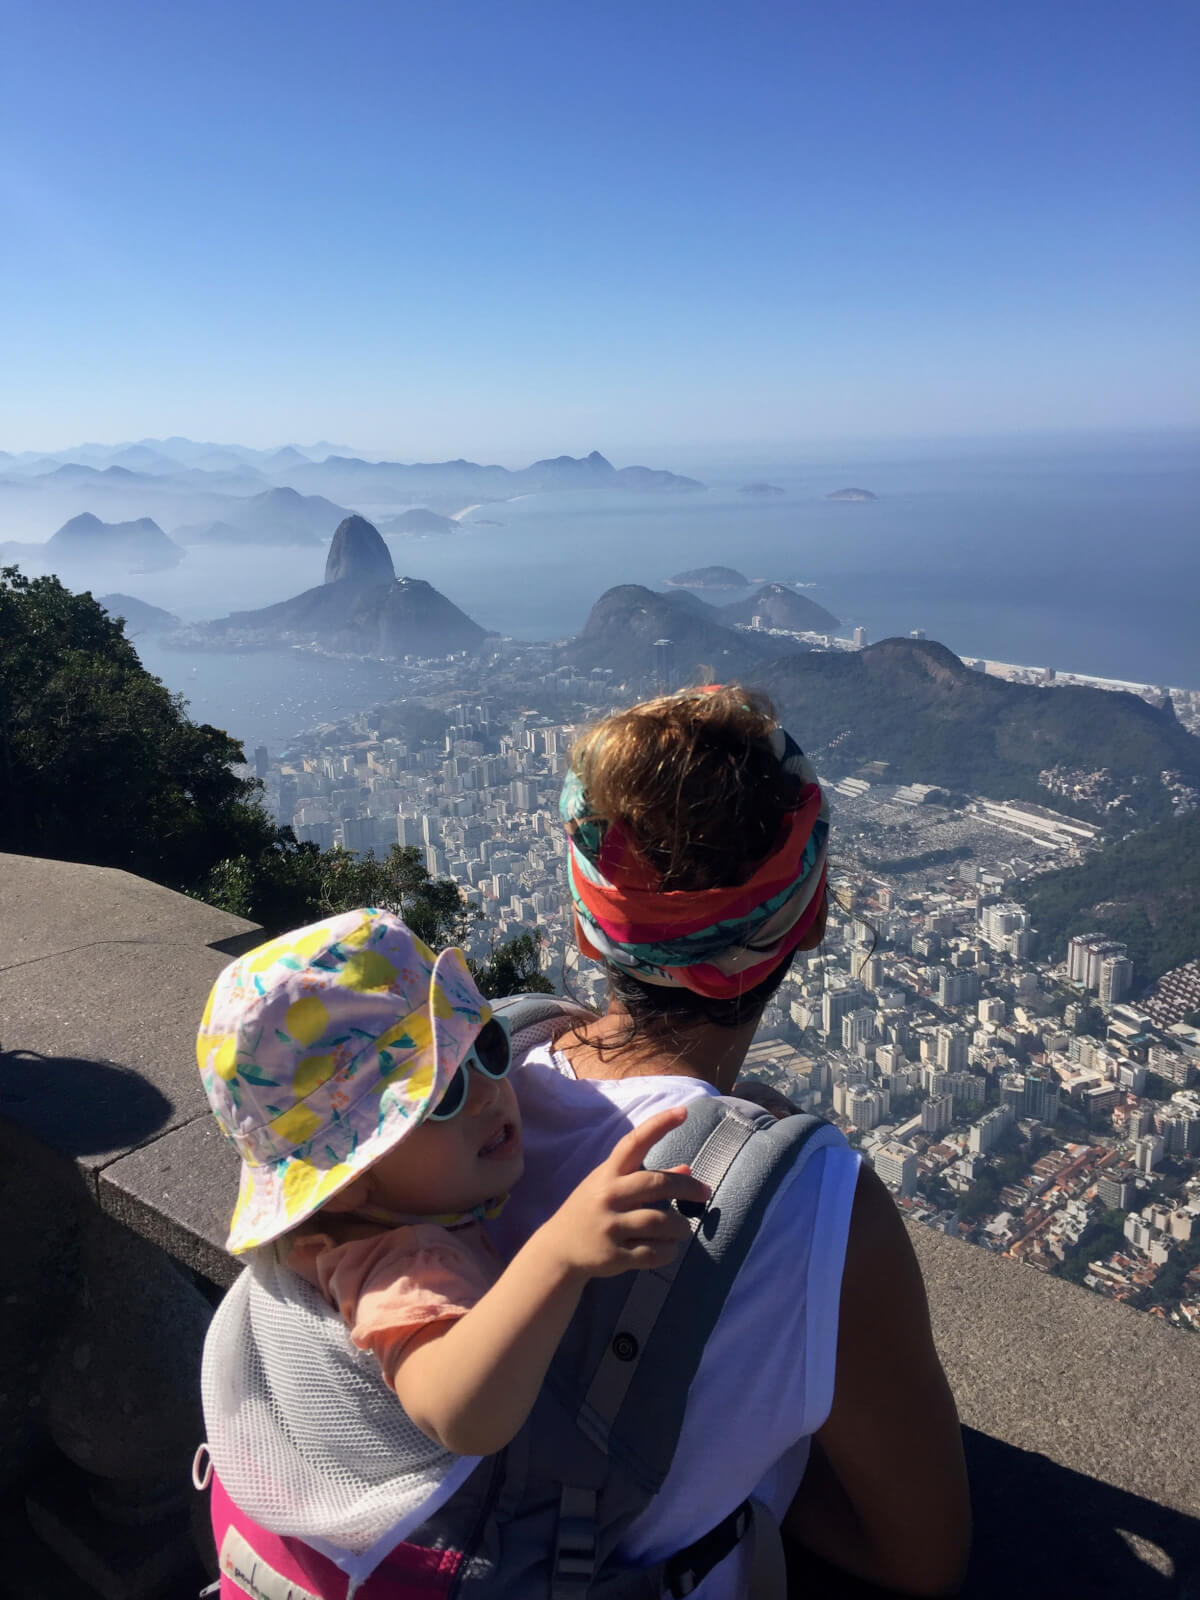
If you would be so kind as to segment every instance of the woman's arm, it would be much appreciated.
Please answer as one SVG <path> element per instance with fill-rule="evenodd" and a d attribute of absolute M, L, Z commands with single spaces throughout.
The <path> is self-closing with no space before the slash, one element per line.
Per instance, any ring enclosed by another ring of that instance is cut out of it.
<path fill-rule="evenodd" d="M 551 1360 L 589 1278 L 666 1265 L 689 1234 L 687 1222 L 666 1203 L 674 1199 L 704 1202 L 709 1190 L 684 1170 L 644 1171 L 641 1163 L 654 1144 L 687 1116 L 681 1106 L 646 1120 L 627 1135 L 527 1242 L 486 1295 L 456 1322 L 438 1324 L 409 1341 L 387 1377 L 410 1418 L 435 1441 L 459 1455 L 486 1455 L 503 1448 L 523 1425 L 536 1399 Z"/>
<path fill-rule="evenodd" d="M 866 1168 L 860 1172 L 851 1218 L 842 1285 L 834 1399 L 830 1415 L 816 1435 L 812 1462 L 783 1525 L 787 1532 L 828 1561 L 870 1581 L 924 1596 L 953 1594 L 962 1580 L 970 1546 L 970 1503 L 956 1408 L 933 1343 L 924 1288 L 916 1258 L 895 1204 L 878 1178 Z"/>

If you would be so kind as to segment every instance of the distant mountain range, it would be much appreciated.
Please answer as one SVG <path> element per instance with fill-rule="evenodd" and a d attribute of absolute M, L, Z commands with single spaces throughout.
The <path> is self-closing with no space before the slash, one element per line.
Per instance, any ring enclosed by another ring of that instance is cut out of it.
<path fill-rule="evenodd" d="M 581 489 L 623 489 L 644 492 L 698 491 L 704 487 L 698 481 L 665 471 L 638 466 L 616 469 L 598 451 L 581 458 L 565 456 L 535 462 L 527 468 L 514 471 L 495 465 L 482 465 L 463 460 L 423 464 L 371 462 L 351 457 L 337 457 L 295 468 L 291 481 L 298 487 L 353 503 L 357 499 L 376 504 L 421 501 L 486 501 L 511 498 L 520 494 Z"/>
<path fill-rule="evenodd" d="M 615 467 L 597 451 L 583 457 L 558 456 L 515 470 L 463 460 L 418 464 L 364 459 L 345 448 L 325 444 L 258 451 L 241 446 L 205 444 L 176 438 L 113 446 L 90 444 L 54 453 L 0 454 L 0 535 L 38 543 L 58 524 L 86 511 L 108 522 L 152 518 L 186 544 L 221 542 L 307 543 L 327 539 L 348 509 L 367 514 L 420 512 L 427 519 L 478 504 L 527 494 L 578 489 L 670 493 L 702 490 L 697 480 L 645 466 Z M 452 531 L 447 524 L 387 527 L 389 533 Z"/>

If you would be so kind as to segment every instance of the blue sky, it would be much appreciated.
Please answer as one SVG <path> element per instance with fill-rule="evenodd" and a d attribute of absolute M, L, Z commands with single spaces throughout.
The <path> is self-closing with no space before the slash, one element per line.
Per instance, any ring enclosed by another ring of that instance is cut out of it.
<path fill-rule="evenodd" d="M 594 3 L 276 3 L 7 0 L 0 108 L 0 448 L 18 449 L 176 433 L 262 445 L 323 437 L 404 459 L 457 454 L 508 461 L 599 446 L 618 460 L 688 458 L 709 449 L 791 449 L 814 439 L 1200 422 L 1197 70 L 1200 14 L 1192 0 L 1014 0 L 988 5 L 952 0 Z"/>

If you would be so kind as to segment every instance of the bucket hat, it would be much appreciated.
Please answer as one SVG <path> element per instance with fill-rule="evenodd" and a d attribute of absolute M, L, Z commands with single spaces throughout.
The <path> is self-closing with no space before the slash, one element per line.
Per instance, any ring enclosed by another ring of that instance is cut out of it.
<path fill-rule="evenodd" d="M 241 1183 L 226 1248 L 236 1255 L 276 1238 L 304 1219 L 406 1137 L 436 1106 L 480 1030 L 492 1015 L 457 948 L 436 954 L 390 912 L 366 908 L 344 913 L 276 938 L 235 960 L 220 973 L 209 996 L 197 1037 L 197 1056 L 204 1087 L 218 1123 L 242 1157 Z"/>

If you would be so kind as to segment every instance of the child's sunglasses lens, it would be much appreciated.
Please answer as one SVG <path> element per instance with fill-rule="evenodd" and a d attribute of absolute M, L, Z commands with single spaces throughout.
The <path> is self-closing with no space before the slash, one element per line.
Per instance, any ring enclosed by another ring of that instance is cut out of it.
<path fill-rule="evenodd" d="M 497 1079 L 505 1076 L 511 1063 L 511 1049 L 508 1033 L 497 1020 L 493 1019 L 484 1025 L 476 1037 L 473 1047 L 473 1054 L 480 1069 L 488 1076 Z"/>
<path fill-rule="evenodd" d="M 467 1092 L 467 1068 L 463 1063 L 457 1069 L 438 1104 L 429 1114 L 431 1120 L 448 1120 L 460 1111 L 465 1101 Z"/>

